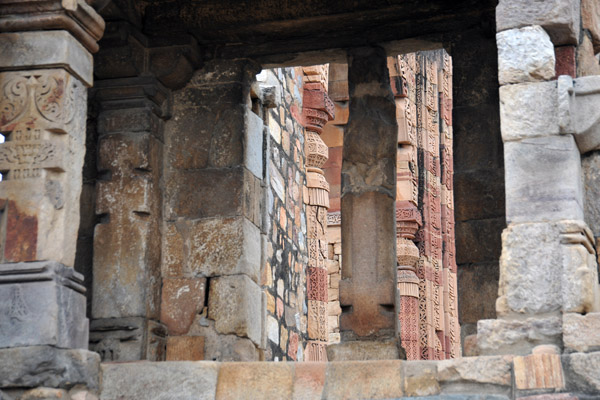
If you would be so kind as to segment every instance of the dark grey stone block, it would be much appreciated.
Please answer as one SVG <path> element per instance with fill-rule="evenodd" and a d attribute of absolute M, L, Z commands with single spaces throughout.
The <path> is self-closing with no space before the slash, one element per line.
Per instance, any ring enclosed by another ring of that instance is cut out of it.
<path fill-rule="evenodd" d="M 44 261 L 24 263 L 0 264 L 0 348 L 43 345 L 50 345 L 62 348 L 76 348 L 87 349 L 88 339 L 88 321 L 86 317 L 86 301 L 82 275 L 58 262 Z"/>
<path fill-rule="evenodd" d="M 126 317 L 124 318 L 112 318 L 93 320 L 90 325 L 90 349 L 99 353 L 102 361 L 134 361 L 139 360 L 164 361 L 166 354 L 166 342 L 167 328 L 161 323 L 141 317 Z"/>
<path fill-rule="evenodd" d="M 80 349 L 60 349 L 49 346 L 30 346 L 5 349 L 0 349 L 0 389 L 41 387 L 70 388 L 77 385 L 83 385 L 92 390 L 97 390 L 99 386 L 100 366 L 100 357 L 96 353 Z"/>

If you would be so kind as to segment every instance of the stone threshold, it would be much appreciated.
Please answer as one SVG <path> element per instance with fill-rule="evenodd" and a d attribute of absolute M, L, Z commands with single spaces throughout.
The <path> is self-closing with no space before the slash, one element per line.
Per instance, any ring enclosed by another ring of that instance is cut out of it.
<path fill-rule="evenodd" d="M 600 352 L 564 354 L 533 354 L 526 356 L 485 356 L 436 361 L 412 361 L 392 360 L 327 362 L 218 362 L 204 361 L 103 363 L 101 400 L 208 399 L 400 399 L 404 398 L 506 400 L 518 398 L 532 400 L 600 399 Z"/>

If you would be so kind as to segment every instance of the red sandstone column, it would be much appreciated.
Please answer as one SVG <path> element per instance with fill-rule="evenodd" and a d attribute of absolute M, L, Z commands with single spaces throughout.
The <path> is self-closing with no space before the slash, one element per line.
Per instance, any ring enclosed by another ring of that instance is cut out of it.
<path fill-rule="evenodd" d="M 327 312 L 328 290 L 326 261 L 328 248 L 327 237 L 327 210 L 329 206 L 329 185 L 326 180 L 322 168 L 328 158 L 328 150 L 327 146 L 320 137 L 324 125 L 334 118 L 334 104 L 326 93 L 328 65 L 304 68 L 305 80 L 303 99 L 303 116 L 306 131 L 305 140 L 306 169 L 307 173 L 307 196 L 305 196 L 307 221 L 307 238 L 308 256 L 307 283 L 308 319 L 307 333 L 309 340 L 307 347 L 307 361 L 327 361 L 325 347 L 328 341 Z"/>

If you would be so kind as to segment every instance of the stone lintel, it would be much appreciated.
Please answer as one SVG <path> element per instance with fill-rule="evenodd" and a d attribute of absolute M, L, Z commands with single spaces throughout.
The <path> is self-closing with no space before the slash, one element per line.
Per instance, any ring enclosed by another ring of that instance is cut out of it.
<path fill-rule="evenodd" d="M 58 31 L 36 31 L 30 32 L 0 33 L 0 71 L 11 70 L 23 70 L 53 68 L 63 68 L 73 74 L 87 86 L 91 87 L 93 83 L 93 57 L 69 32 L 62 30 Z"/>
<path fill-rule="evenodd" d="M 97 353 L 80 349 L 61 349 L 50 346 L 30 346 L 0 349 L 0 388 L 24 388 L 41 387 L 70 388 L 79 385 L 83 385 L 92 390 L 98 390 L 100 385 L 100 358 Z"/>
<path fill-rule="evenodd" d="M 407 357 L 399 352 L 400 347 L 397 341 L 393 340 L 373 341 L 351 341 L 334 344 L 327 346 L 327 357 L 328 361 L 348 361 L 371 360 L 396 360 L 401 358 L 405 359 Z"/>
<path fill-rule="evenodd" d="M 88 335 L 88 321 L 86 317 L 86 308 L 85 289 L 82 284 L 83 276 L 72 269 L 57 262 L 40 262 L 5 264 L 0 265 L 0 336 L 0 348 L 25 346 L 50 345 L 62 348 L 80 348 L 87 349 Z"/>
<path fill-rule="evenodd" d="M 100 16 L 85 0 L 8 0 L 3 3 L 0 12 L 0 31 L 5 32 L 34 31 L 49 31 L 59 29 L 63 29 L 67 31 L 92 53 L 96 52 L 99 48 L 97 41 L 102 37 L 105 26 L 104 20 Z"/>

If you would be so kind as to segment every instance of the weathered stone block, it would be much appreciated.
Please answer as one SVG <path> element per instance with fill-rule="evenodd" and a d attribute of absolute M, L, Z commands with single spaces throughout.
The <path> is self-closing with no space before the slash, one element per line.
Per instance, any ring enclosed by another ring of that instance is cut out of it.
<path fill-rule="evenodd" d="M 584 315 L 573 313 L 567 313 L 563 314 L 563 341 L 566 352 L 590 352 L 600 350 L 600 313 L 596 312 Z"/>
<path fill-rule="evenodd" d="M 226 334 L 234 334 L 251 339 L 256 345 L 260 345 L 262 333 L 262 320 L 256 316 L 261 315 L 261 292 L 260 287 L 245 275 L 235 275 L 233 276 L 222 276 L 211 280 L 209 289 L 208 312 L 209 318 L 215 320 L 215 327 L 218 332 Z"/>
<path fill-rule="evenodd" d="M 500 88 L 500 110 L 502 138 L 504 142 L 539 136 L 556 135 L 560 133 L 558 115 L 557 84 L 553 81 L 549 82 L 527 83 L 512 85 L 507 85 Z"/>
<path fill-rule="evenodd" d="M 322 398 L 323 390 L 325 385 L 327 364 L 322 362 L 304 362 L 295 364 L 294 373 L 293 400 L 299 400 L 316 398 Z"/>
<path fill-rule="evenodd" d="M 583 192 L 581 182 L 581 165 L 579 152 L 572 135 L 522 139 L 522 141 L 505 143 L 506 209 L 506 215 L 507 223 L 515 223 L 566 220 L 583 220 Z"/>
<path fill-rule="evenodd" d="M 582 42 L 579 46 L 577 52 L 577 76 L 582 77 L 600 75 L 600 65 L 599 60 L 595 57 L 596 52 L 594 48 L 593 44 L 590 38 L 584 34 Z"/>
<path fill-rule="evenodd" d="M 61 66 L 73 73 L 88 86 L 92 86 L 93 80 L 93 57 L 71 34 L 64 30 L 48 30 L 44 31 L 5 33 L 0 34 L 0 52 L 3 56 L 0 65 L 0 69 L 20 69 L 39 68 L 43 66 Z"/>
<path fill-rule="evenodd" d="M 38 388 L 27 391 L 23 394 L 20 400 L 34 400 L 38 399 L 45 400 L 68 399 L 68 393 L 65 389 L 42 388 Z"/>
<path fill-rule="evenodd" d="M 435 395 L 440 393 L 440 386 L 438 382 L 438 370 L 436 362 L 420 361 L 413 361 L 404 363 L 404 391 L 406 396 L 414 397 L 418 396 Z"/>
<path fill-rule="evenodd" d="M 543 318 L 530 318 L 523 320 L 504 320 L 500 319 L 492 320 L 479 320 L 477 326 L 477 330 L 478 346 L 482 355 L 506 354 L 520 354 L 524 355 L 529 354 L 534 347 L 541 344 L 553 344 L 560 345 L 562 333 L 562 321 L 560 317 L 547 317 Z"/>
<path fill-rule="evenodd" d="M 403 361 L 381 360 L 383 361 L 362 361 L 330 362 L 327 366 L 327 370 L 326 379 L 323 397 L 331 400 L 355 398 L 374 399 L 395 398 L 403 396 L 403 391 L 402 387 L 403 379 Z"/>
<path fill-rule="evenodd" d="M 554 47 L 547 33 L 539 26 L 532 26 L 519 29 L 512 29 L 500 32 L 496 36 L 498 51 L 498 66 L 499 72 L 498 76 L 500 85 L 548 80 L 554 77 L 555 73 L 555 60 Z"/>
<path fill-rule="evenodd" d="M 512 356 L 489 356 L 485 357 L 468 357 L 456 359 L 443 360 L 438 362 L 438 379 L 444 391 L 455 391 L 470 384 L 484 384 L 505 387 L 510 387 L 512 384 Z"/>
<path fill-rule="evenodd" d="M 218 382 L 216 393 L 216 398 L 223 399 L 259 398 L 286 399 L 292 399 L 294 375 L 293 363 L 263 363 L 259 364 L 249 363 L 225 363 L 220 366 Z"/>
<path fill-rule="evenodd" d="M 600 376 L 597 371 L 600 371 L 600 352 L 592 353 L 576 353 L 562 356 L 562 362 L 566 379 L 567 389 L 571 391 L 595 394 L 597 395 L 600 391 Z"/>
<path fill-rule="evenodd" d="M 260 117 L 251 111 L 247 110 L 244 117 L 244 164 L 248 170 L 254 174 L 257 178 L 261 179 L 263 175 L 263 142 L 264 122 Z"/>
<path fill-rule="evenodd" d="M 102 365 L 102 389 L 100 399 L 105 400 L 134 399 L 139 398 L 142 393 L 144 399 L 155 400 L 169 398 L 185 400 L 211 400 L 215 397 L 219 364 L 212 362 L 191 362 L 180 361 L 176 362 L 150 363 L 110 363 Z"/>
<path fill-rule="evenodd" d="M 206 286 L 206 278 L 174 278 L 172 279 L 163 279 L 163 283 L 161 301 L 161 322 L 167 326 L 170 335 L 182 335 L 187 333 L 196 315 L 202 311 L 204 305 Z"/>
<path fill-rule="evenodd" d="M 499 32 L 504 30 L 526 26 L 536 25 L 540 25 L 547 31 L 555 45 L 572 44 L 578 44 L 580 28 L 580 1 L 576 0 L 551 0 L 539 2 L 532 2 L 528 0 L 501 0 L 496 8 L 496 27 Z"/>
<path fill-rule="evenodd" d="M 166 359 L 168 361 L 197 361 L 204 360 L 204 349 L 205 341 L 203 336 L 170 336 L 167 338 Z"/>
<path fill-rule="evenodd" d="M 58 349 L 52 346 L 30 346 L 5 349 L 0 349 L 0 388 L 24 388 L 39 387 L 70 388 L 76 385 L 83 385 L 94 391 L 99 388 L 100 364 L 100 357 L 95 353 L 90 351 L 77 349 Z"/>
<path fill-rule="evenodd" d="M 86 308 L 85 289 L 83 285 L 83 276 L 72 269 L 56 262 L 42 261 L 29 263 L 0 264 L 0 333 L 0 348 L 41 345 L 50 345 L 62 348 L 78 348 L 87 349 L 88 335 L 88 321 L 86 317 Z"/>
<path fill-rule="evenodd" d="M 225 275 L 245 274 L 254 281 L 258 282 L 260 270 L 261 248 L 260 230 L 243 216 L 236 218 L 220 218 L 200 220 L 190 222 L 186 239 L 188 244 L 186 258 L 190 270 L 197 276 L 203 276 L 207 277 Z"/>
<path fill-rule="evenodd" d="M 591 33 L 592 39 L 594 45 L 595 53 L 600 52 L 600 5 L 597 1 L 591 0 L 583 0 L 581 3 L 582 25 L 584 29 L 587 29 Z"/>
<path fill-rule="evenodd" d="M 161 361 L 165 359 L 165 351 L 167 330 L 165 326 L 155 321 L 140 317 L 128 317 L 124 318 L 110 318 L 93 320 L 90 325 L 90 349 L 99 353 L 103 361 L 135 361 L 140 360 Z"/>

